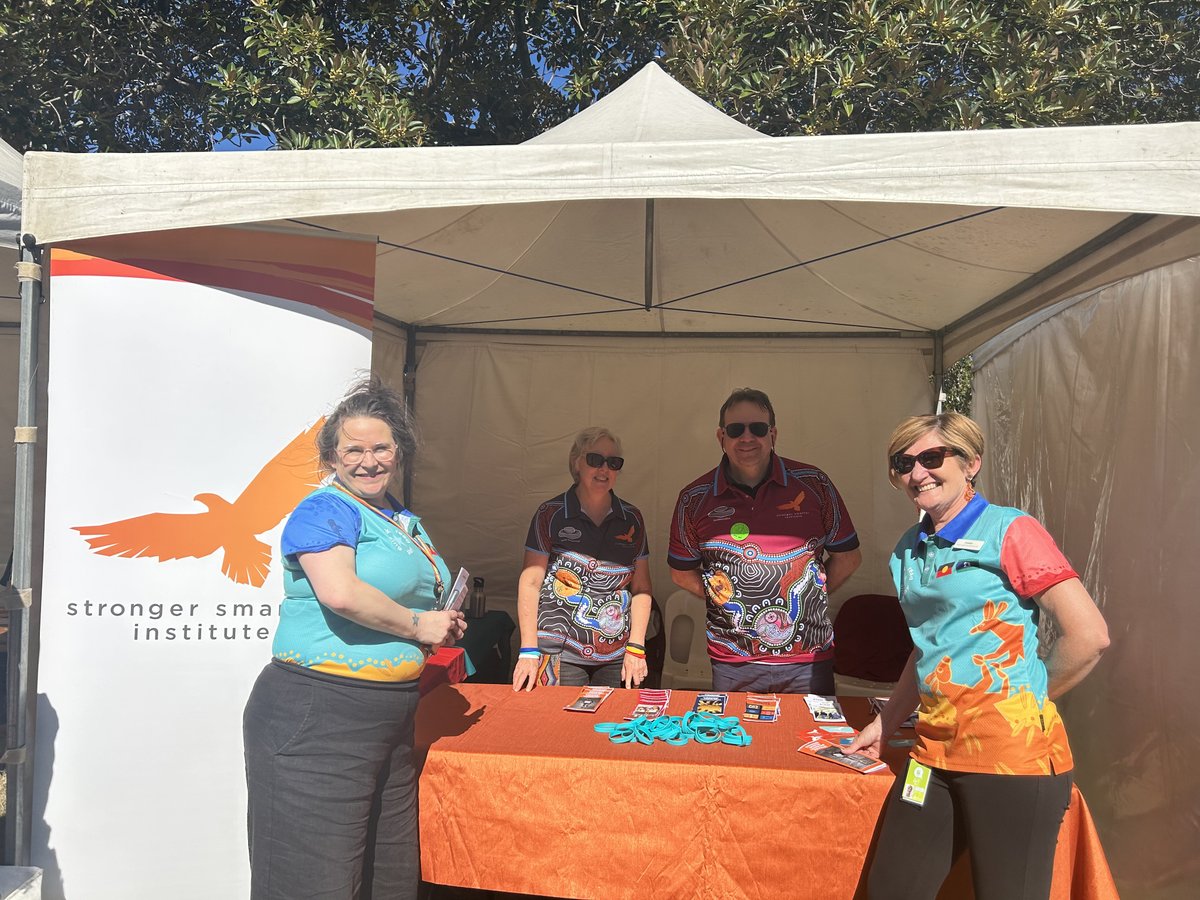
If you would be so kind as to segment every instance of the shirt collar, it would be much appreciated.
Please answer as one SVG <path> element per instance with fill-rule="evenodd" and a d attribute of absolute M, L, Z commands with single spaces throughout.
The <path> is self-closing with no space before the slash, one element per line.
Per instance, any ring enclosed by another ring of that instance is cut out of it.
<path fill-rule="evenodd" d="M 574 485 L 564 493 L 564 514 L 566 518 L 589 518 L 583 512 L 577 494 L 577 485 Z M 625 514 L 625 505 L 611 489 L 609 493 L 611 504 L 611 513 L 623 519 L 627 518 Z"/>
<path fill-rule="evenodd" d="M 954 543 L 963 538 L 973 524 L 977 521 L 989 504 L 982 494 L 976 493 L 961 511 L 935 535 L 946 541 Z M 926 514 L 921 520 L 917 536 L 917 545 L 931 537 L 932 527 L 932 519 Z"/>
<path fill-rule="evenodd" d="M 732 488 L 733 482 L 729 476 L 729 464 L 728 457 L 723 454 L 721 462 L 715 470 L 713 486 L 714 494 L 719 495 Z M 762 483 L 773 480 L 783 486 L 787 486 L 787 473 L 781 458 L 772 450 L 766 476 Z"/>

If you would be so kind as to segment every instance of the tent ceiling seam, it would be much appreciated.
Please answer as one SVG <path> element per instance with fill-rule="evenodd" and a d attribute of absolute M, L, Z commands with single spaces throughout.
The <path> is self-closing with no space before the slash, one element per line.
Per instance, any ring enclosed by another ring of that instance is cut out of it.
<path fill-rule="evenodd" d="M 985 209 L 899 234 L 841 250 L 724 284 L 662 302 L 657 306 L 664 307 L 697 297 L 779 274 L 799 268 L 813 265 L 817 263 L 933 230 L 955 224 L 1005 209 L 1002 205 Z"/>
<path fill-rule="evenodd" d="M 377 237 L 377 243 L 390 248 L 409 252 L 488 271 L 501 275 L 515 278 L 615 302 L 641 309 L 642 303 L 627 299 L 528 275 L 507 271 L 501 268 L 445 255 L 388 241 Z M 298 219 L 287 220 L 300 225 L 327 231 L 342 233 L 337 229 Z"/>
<path fill-rule="evenodd" d="M 943 331 L 948 336 L 965 326 L 970 324 L 1014 298 L 1032 289 L 1075 263 L 1084 259 L 1155 217 L 1151 214 L 1134 214 L 1123 219 L 1115 225 L 1061 257 L 1017 284 L 1000 293 L 944 327 Z"/>

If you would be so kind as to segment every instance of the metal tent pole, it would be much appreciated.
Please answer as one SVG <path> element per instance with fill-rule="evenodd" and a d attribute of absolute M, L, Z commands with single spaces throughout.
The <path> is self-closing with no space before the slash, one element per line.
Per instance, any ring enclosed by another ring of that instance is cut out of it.
<path fill-rule="evenodd" d="M 5 751 L 0 759 L 7 772 L 6 859 L 12 865 L 29 866 L 32 800 L 27 782 L 30 761 L 27 745 L 32 728 L 29 698 L 30 607 L 33 601 L 32 585 L 34 488 L 37 434 L 36 384 L 39 307 L 42 295 L 41 250 L 26 234 L 17 268 L 20 285 L 21 319 L 17 422 L 14 436 L 16 464 L 12 585 L 3 595 L 3 604 L 9 611 L 8 658 L 8 720 Z"/>

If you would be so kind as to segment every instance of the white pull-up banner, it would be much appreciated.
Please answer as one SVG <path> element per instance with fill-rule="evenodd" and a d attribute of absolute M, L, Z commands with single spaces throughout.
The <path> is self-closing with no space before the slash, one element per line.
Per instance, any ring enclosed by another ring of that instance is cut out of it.
<path fill-rule="evenodd" d="M 282 521 L 319 479 L 314 439 L 318 425 L 357 375 L 369 369 L 375 255 L 373 242 L 222 227 L 110 238 L 55 249 L 51 256 L 49 393 L 44 556 L 36 733 L 33 862 L 45 869 L 43 897 L 73 900 L 236 898 L 249 892 L 241 711 L 257 672 L 266 664 L 282 590 L 277 553 Z"/>

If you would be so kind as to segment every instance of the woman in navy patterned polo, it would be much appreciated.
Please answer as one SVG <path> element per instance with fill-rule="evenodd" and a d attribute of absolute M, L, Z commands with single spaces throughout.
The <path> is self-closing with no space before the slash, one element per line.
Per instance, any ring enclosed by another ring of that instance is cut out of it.
<path fill-rule="evenodd" d="M 641 512 L 612 491 L 624 464 L 619 439 L 604 427 L 591 427 L 580 432 L 569 451 L 568 466 L 574 485 L 540 505 L 530 524 L 517 596 L 521 647 L 513 679 L 514 690 L 532 690 L 536 684 L 639 686 L 647 675 L 644 641 L 652 601 L 645 527 Z"/>

